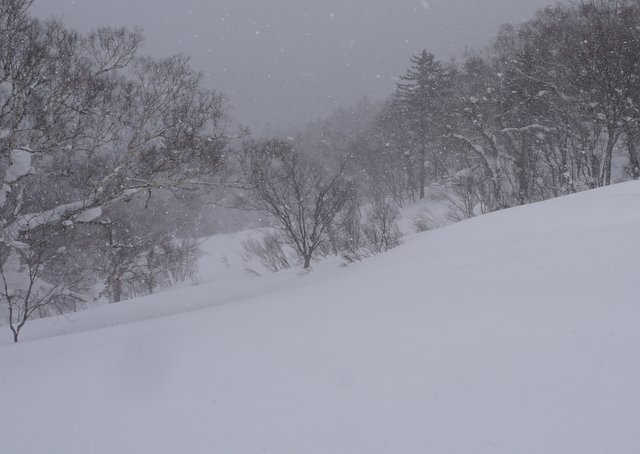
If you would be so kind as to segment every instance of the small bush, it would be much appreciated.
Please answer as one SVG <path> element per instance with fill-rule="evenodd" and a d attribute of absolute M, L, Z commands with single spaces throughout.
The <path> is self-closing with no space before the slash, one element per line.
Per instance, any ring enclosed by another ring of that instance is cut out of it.
<path fill-rule="evenodd" d="M 401 234 L 397 222 L 399 215 L 398 209 L 386 200 L 375 201 L 372 208 L 365 214 L 363 222 L 359 208 L 352 210 L 342 228 L 343 239 L 340 246 L 342 257 L 348 262 L 354 262 L 391 249 L 400 244 Z"/>
<path fill-rule="evenodd" d="M 245 251 L 245 258 L 249 260 L 255 258 L 268 270 L 272 272 L 276 272 L 281 270 L 290 268 L 291 264 L 284 246 L 286 244 L 278 232 L 271 232 L 265 234 L 261 240 L 256 240 L 251 238 L 243 242 L 243 247 Z"/>
<path fill-rule="evenodd" d="M 416 233 L 432 230 L 438 227 L 438 223 L 436 219 L 433 214 L 428 211 L 429 210 L 423 209 L 419 214 L 415 216 L 412 222 L 412 227 Z"/>

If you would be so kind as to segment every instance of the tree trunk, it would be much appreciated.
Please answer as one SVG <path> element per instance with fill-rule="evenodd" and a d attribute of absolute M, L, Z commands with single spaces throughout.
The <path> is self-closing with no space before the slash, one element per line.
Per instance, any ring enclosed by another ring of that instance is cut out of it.
<path fill-rule="evenodd" d="M 117 303 L 121 301 L 122 297 L 122 286 L 121 282 L 119 278 L 116 278 L 116 279 L 113 286 L 113 303 Z"/>
<path fill-rule="evenodd" d="M 629 156 L 629 161 L 631 173 L 632 178 L 636 179 L 640 178 L 640 161 L 638 157 L 637 150 L 637 144 L 638 138 L 636 132 L 632 132 L 629 127 L 626 133 L 626 143 Z"/>
<path fill-rule="evenodd" d="M 154 292 L 155 284 L 155 280 L 153 276 L 152 275 L 147 277 L 146 281 L 149 294 L 150 295 L 152 295 Z"/>
<path fill-rule="evenodd" d="M 310 266 L 311 260 L 311 256 L 310 254 L 304 256 L 304 262 L 303 269 L 308 269 Z"/>
<path fill-rule="evenodd" d="M 426 147 L 423 143 L 420 153 L 420 158 L 419 181 L 419 198 L 424 200 L 425 195 L 426 173 Z"/>
<path fill-rule="evenodd" d="M 607 143 L 603 162 L 601 175 L 600 182 L 600 186 L 607 186 L 611 184 L 612 168 L 612 160 L 613 150 L 618 139 L 618 134 L 613 128 L 609 128 L 608 133 Z"/>

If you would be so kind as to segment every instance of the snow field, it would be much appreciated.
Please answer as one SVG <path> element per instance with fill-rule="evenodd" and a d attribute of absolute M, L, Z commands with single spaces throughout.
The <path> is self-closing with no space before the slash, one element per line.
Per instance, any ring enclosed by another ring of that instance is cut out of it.
<path fill-rule="evenodd" d="M 0 418 L 0 452 L 15 453 L 233 453 L 559 453 L 632 453 L 640 451 L 640 364 L 637 359 L 640 346 L 640 299 L 637 286 L 640 251 L 640 182 L 629 183 L 496 213 L 406 238 L 405 245 L 345 269 L 329 264 L 302 276 L 296 269 L 255 279 L 230 272 L 228 280 L 204 284 L 68 316 L 55 322 L 45 319 L 25 328 L 25 343 L 0 346 L 0 388 L 5 390 Z"/>

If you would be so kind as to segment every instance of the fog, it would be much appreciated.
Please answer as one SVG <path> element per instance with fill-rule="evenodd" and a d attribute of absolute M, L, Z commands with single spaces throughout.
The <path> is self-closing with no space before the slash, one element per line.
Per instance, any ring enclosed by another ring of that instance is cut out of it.
<path fill-rule="evenodd" d="M 143 28 L 146 38 L 145 51 L 157 56 L 182 52 L 192 57 L 193 66 L 206 74 L 206 84 L 228 96 L 232 104 L 234 118 L 258 133 L 293 126 L 327 114 L 337 106 L 353 103 L 365 95 L 374 100 L 386 97 L 394 88 L 397 76 L 405 70 L 411 55 L 424 48 L 446 60 L 462 54 L 467 47 L 476 48 L 486 45 L 503 22 L 517 23 L 530 18 L 536 9 L 555 2 L 548 0 L 318 0 L 111 0 L 36 0 L 34 12 L 41 17 L 55 16 L 82 32 L 101 25 L 137 25 Z"/>

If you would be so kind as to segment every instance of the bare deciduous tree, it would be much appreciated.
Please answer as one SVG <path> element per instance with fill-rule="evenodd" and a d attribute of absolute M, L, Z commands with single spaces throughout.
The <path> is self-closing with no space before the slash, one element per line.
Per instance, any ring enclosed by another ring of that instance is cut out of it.
<path fill-rule="evenodd" d="M 281 232 L 267 232 L 262 238 L 258 240 L 251 238 L 242 243 L 247 259 L 257 258 L 266 269 L 272 272 L 276 272 L 281 270 L 291 268 L 291 263 L 287 253 L 288 247 L 288 241 L 283 237 Z"/>
<path fill-rule="evenodd" d="M 281 231 L 302 262 L 305 269 L 309 268 L 314 254 L 327 239 L 327 234 L 352 194 L 353 186 L 343 177 L 344 163 L 335 170 L 330 171 L 309 159 L 287 142 L 275 140 L 245 144 L 243 156 L 243 166 L 249 195 L 243 198 L 243 205 L 271 215 L 276 222 L 276 228 Z"/>
<path fill-rule="evenodd" d="M 7 316 L 10 328 L 13 334 L 14 342 L 18 342 L 21 331 L 28 321 L 33 318 L 72 311 L 80 304 L 84 302 L 78 288 L 83 281 L 83 271 L 66 266 L 64 256 L 67 251 L 65 247 L 57 247 L 49 241 L 50 230 L 43 227 L 30 231 L 30 245 L 29 249 L 3 248 L 0 257 L 0 298 L 6 306 Z"/>
<path fill-rule="evenodd" d="M 371 256 L 387 251 L 400 245 L 401 239 L 401 233 L 397 221 L 399 217 L 399 211 L 395 205 L 383 197 L 375 197 L 368 210 L 364 212 L 358 200 L 353 198 L 344 214 L 343 227 L 338 233 L 338 248 L 343 258 L 349 262 L 359 261 Z"/>
<path fill-rule="evenodd" d="M 137 30 L 105 27 L 83 36 L 55 21 L 41 21 L 29 15 L 30 0 L 0 0 L 0 165 L 0 258 L 6 271 L 11 257 L 21 257 L 19 269 L 29 281 L 28 258 L 37 256 L 32 232 L 45 227 L 51 234 L 50 243 L 57 245 L 59 232 L 79 226 L 79 230 L 94 229 L 94 235 L 82 240 L 103 238 L 95 232 L 109 223 L 104 214 L 115 209 L 132 210 L 139 205 L 129 203 L 159 191 L 189 192 L 194 193 L 217 187 L 225 148 L 229 141 L 226 99 L 217 92 L 203 88 L 202 75 L 191 68 L 187 57 L 180 55 L 157 59 L 137 56 L 143 35 Z M 16 302 L 9 288 L 0 299 L 5 306 Z M 46 261 L 40 264 L 48 274 L 53 262 Z"/>

